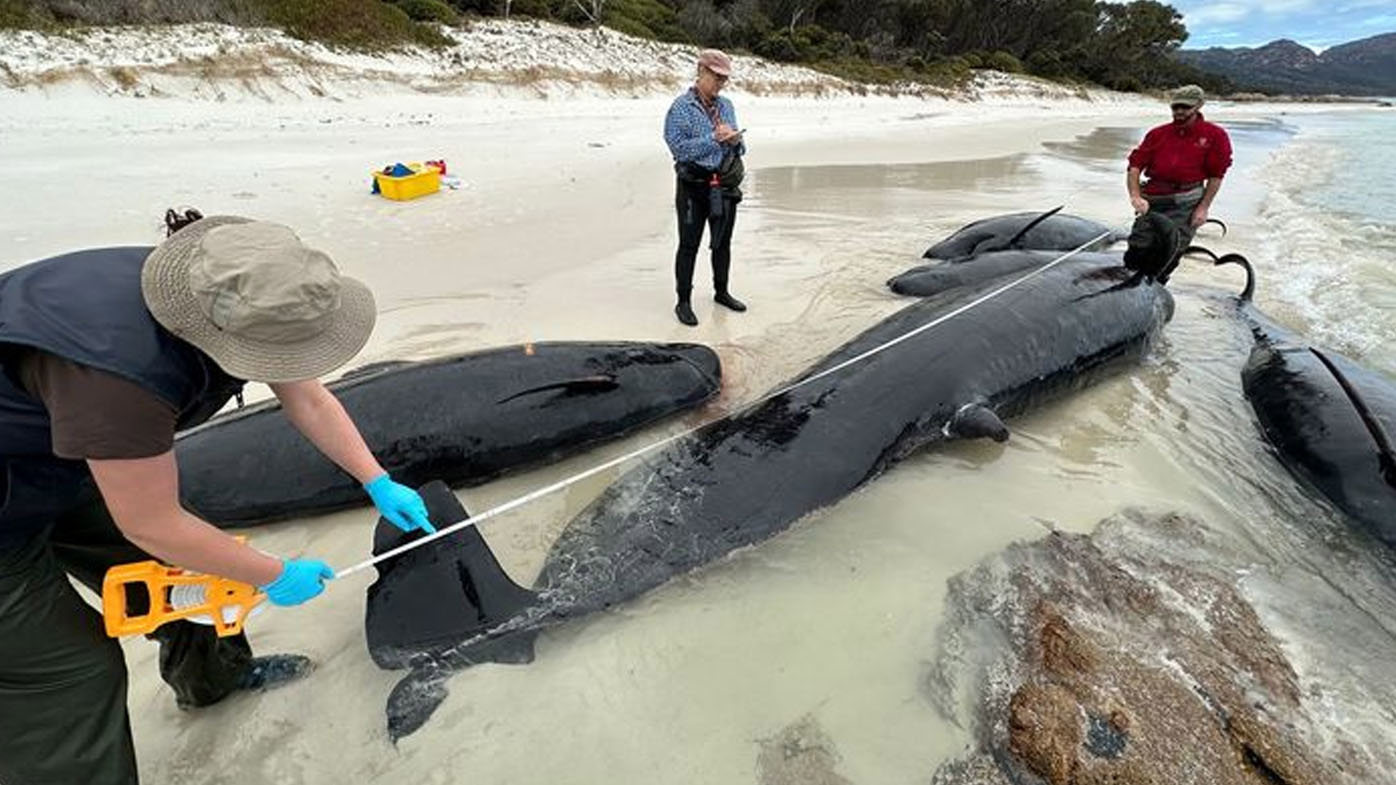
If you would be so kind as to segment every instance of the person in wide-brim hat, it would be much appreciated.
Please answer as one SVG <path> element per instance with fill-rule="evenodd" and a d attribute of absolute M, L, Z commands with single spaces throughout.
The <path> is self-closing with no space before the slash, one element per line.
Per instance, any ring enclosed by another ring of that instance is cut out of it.
<path fill-rule="evenodd" d="M 232 216 L 213 216 L 199 220 L 171 236 L 147 258 L 141 274 L 142 295 L 153 317 L 172 333 L 199 348 L 235 377 L 264 382 L 284 382 L 316 378 L 343 365 L 365 345 L 373 329 L 376 313 L 373 295 L 363 283 L 340 274 L 326 253 L 306 247 L 289 227 Z"/>
<path fill-rule="evenodd" d="M 360 352 L 372 332 L 377 308 L 365 284 L 342 274 L 326 253 L 308 246 L 287 226 L 235 216 L 166 216 L 171 234 L 160 246 L 89 249 L 31 263 L 0 274 L 0 608 L 0 725 L 0 780 L 7 782 L 133 783 L 138 774 L 127 713 L 126 674 L 120 646 L 70 584 L 69 576 L 101 594 L 103 576 L 112 566 L 153 560 L 254 585 L 275 605 L 298 605 L 319 595 L 334 571 L 314 558 L 279 558 L 246 545 L 181 506 L 174 434 L 205 421 L 237 395 L 246 380 L 269 383 L 288 421 L 326 456 L 359 482 L 382 516 L 402 529 L 433 531 L 419 494 L 393 481 L 372 454 L 344 407 L 318 379 Z M 209 705 L 238 690 L 261 690 L 308 673 L 310 660 L 296 655 L 254 656 L 243 634 L 219 637 L 212 626 L 174 619 L 150 633 L 160 644 L 159 668 L 182 709 Z M 228 464 L 230 493 L 237 493 L 237 462 Z"/>

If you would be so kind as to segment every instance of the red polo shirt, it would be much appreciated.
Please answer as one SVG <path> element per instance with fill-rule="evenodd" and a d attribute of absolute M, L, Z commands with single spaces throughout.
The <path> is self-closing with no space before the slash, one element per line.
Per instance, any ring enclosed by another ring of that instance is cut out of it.
<path fill-rule="evenodd" d="M 1224 176 L 1232 162 L 1232 149 L 1228 135 L 1220 126 L 1207 122 L 1199 112 L 1191 122 L 1181 126 L 1170 122 L 1150 130 L 1139 146 L 1132 151 L 1128 159 L 1129 168 L 1140 168 L 1148 179 L 1142 189 L 1143 193 L 1153 195 L 1167 194 L 1185 190 L 1181 187 Z"/>

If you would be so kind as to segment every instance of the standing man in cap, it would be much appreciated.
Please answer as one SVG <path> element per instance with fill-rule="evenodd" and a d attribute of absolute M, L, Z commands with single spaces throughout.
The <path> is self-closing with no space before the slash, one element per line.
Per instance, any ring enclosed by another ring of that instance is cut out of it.
<path fill-rule="evenodd" d="M 692 278 L 705 224 L 709 229 L 715 302 L 736 312 L 746 311 L 746 306 L 729 293 L 730 248 L 743 170 L 742 158 L 746 150 L 732 102 L 719 94 L 731 77 L 731 59 L 720 50 L 708 49 L 698 53 L 696 84 L 675 99 L 665 119 L 664 138 L 675 161 L 679 244 L 675 259 L 677 299 L 675 314 L 681 323 L 693 327 L 699 323 L 691 307 Z"/>
<path fill-rule="evenodd" d="M 0 275 L 0 781 L 10 785 L 130 785 L 138 780 L 126 703 L 126 673 L 120 644 L 104 635 L 102 619 L 71 587 L 69 576 L 98 592 L 108 567 L 155 558 L 180 567 L 256 585 L 277 605 L 296 605 L 317 596 L 334 571 L 320 560 L 276 557 L 250 547 L 181 508 L 173 444 L 176 431 L 207 420 L 252 380 L 268 383 L 292 423 L 331 460 L 360 480 L 383 516 L 405 529 L 431 529 L 421 497 L 387 477 L 337 399 L 316 379 L 355 356 L 368 339 L 376 317 L 374 298 L 364 285 L 339 273 L 328 255 L 305 246 L 287 226 L 217 215 L 184 225 L 157 248 L 125 247 L 86 250 L 38 261 Z M 308 673 L 309 659 L 288 655 L 254 658 L 244 636 L 217 637 L 213 627 L 180 620 L 164 624 L 150 636 L 160 643 L 160 671 L 182 709 L 211 704 L 238 690 L 262 689 Z"/>
<path fill-rule="evenodd" d="M 1160 212 L 1172 220 L 1182 235 L 1180 248 L 1187 246 L 1198 227 L 1207 221 L 1210 208 L 1222 184 L 1222 180 L 1232 161 L 1232 149 L 1228 134 L 1220 127 L 1205 120 L 1200 110 L 1204 102 L 1204 92 L 1198 85 L 1185 85 L 1169 94 L 1173 121 L 1149 130 L 1139 146 L 1128 157 L 1127 188 L 1130 201 L 1135 213 Z M 1141 187 L 1141 173 L 1148 178 Z"/>

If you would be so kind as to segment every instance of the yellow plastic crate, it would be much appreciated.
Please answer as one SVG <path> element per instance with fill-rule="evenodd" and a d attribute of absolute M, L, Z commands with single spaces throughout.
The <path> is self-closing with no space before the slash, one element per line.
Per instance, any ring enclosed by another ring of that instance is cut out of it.
<path fill-rule="evenodd" d="M 403 201 L 437 192 L 440 188 L 440 171 L 433 167 L 420 168 L 416 165 L 409 165 L 416 170 L 413 174 L 397 177 L 385 174 L 380 171 L 374 171 L 373 175 L 382 196 L 389 199 Z"/>

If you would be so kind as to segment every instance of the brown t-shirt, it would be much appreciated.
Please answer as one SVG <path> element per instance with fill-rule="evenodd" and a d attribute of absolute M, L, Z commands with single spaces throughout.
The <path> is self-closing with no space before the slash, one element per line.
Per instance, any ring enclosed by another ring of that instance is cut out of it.
<path fill-rule="evenodd" d="M 51 421 L 51 438 L 54 455 L 68 459 L 129 459 L 151 457 L 172 449 L 179 414 L 172 405 L 135 383 L 111 373 L 73 362 L 39 350 L 31 349 L 23 352 L 18 361 L 19 380 L 26 390 L 44 403 Z"/>

